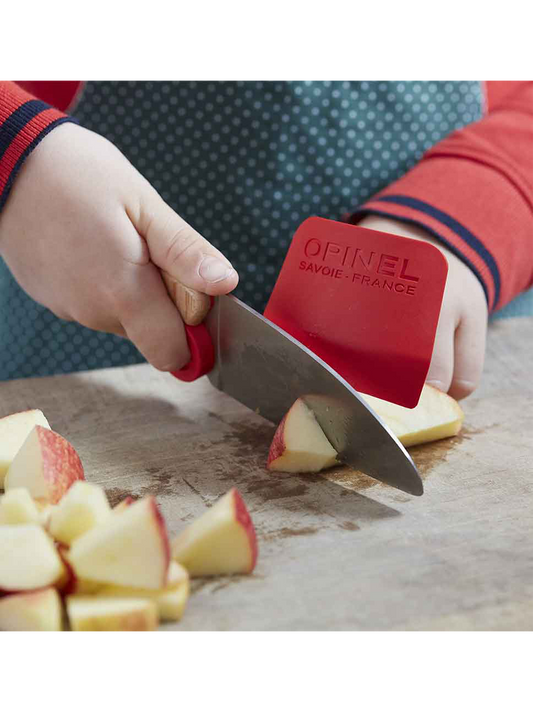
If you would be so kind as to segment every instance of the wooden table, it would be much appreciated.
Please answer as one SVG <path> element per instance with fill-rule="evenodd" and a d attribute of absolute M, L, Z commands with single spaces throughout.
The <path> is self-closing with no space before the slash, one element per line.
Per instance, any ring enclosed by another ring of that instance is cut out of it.
<path fill-rule="evenodd" d="M 54 428 L 74 443 L 84 462 L 87 479 L 104 485 L 113 504 L 129 493 L 156 495 L 172 533 L 200 514 L 232 486 L 238 486 L 250 510 L 259 536 L 260 560 L 253 576 L 199 580 L 183 620 L 176 628 L 183 630 L 533 630 L 533 319 L 521 318 L 497 322 L 490 327 L 486 367 L 482 387 L 464 403 L 466 422 L 463 433 L 454 439 L 413 449 L 412 453 L 425 481 L 425 495 L 417 499 L 356 473 L 334 472 L 325 477 L 269 474 L 264 466 L 274 427 L 214 388 L 205 380 L 186 385 L 145 365 L 53 377 L 0 383 L 0 415 L 33 407 L 42 408 Z"/>

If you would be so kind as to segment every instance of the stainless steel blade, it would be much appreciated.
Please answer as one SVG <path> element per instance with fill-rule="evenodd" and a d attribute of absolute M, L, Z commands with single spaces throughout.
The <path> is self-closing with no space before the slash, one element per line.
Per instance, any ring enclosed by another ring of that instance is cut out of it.
<path fill-rule="evenodd" d="M 298 397 L 304 397 L 331 443 L 338 452 L 341 461 L 387 484 L 414 495 L 422 495 L 423 489 L 422 480 L 409 454 L 387 427 L 349 384 L 323 361 L 287 333 L 234 297 L 222 296 L 217 299 L 205 322 L 214 344 L 216 353 L 216 366 L 208 376 L 212 384 L 269 420 L 278 423 Z"/>

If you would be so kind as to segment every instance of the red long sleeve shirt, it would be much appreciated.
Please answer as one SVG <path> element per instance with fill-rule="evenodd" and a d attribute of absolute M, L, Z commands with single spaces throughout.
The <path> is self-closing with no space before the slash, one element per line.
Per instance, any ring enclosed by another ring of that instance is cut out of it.
<path fill-rule="evenodd" d="M 434 234 L 469 265 L 482 284 L 491 311 L 502 307 L 518 294 L 533 284 L 533 82 L 489 83 L 488 111 L 483 119 L 451 134 L 431 148 L 414 168 L 357 209 L 351 219 L 354 223 L 365 214 L 372 213 L 415 224 Z M 0 82 L 0 210 L 5 203 L 17 174 L 24 160 L 43 137 L 57 125 L 70 119 L 61 109 L 66 110 L 79 91 L 81 82 L 24 82 L 25 88 L 48 99 L 50 104 L 40 101 L 13 82 Z"/>

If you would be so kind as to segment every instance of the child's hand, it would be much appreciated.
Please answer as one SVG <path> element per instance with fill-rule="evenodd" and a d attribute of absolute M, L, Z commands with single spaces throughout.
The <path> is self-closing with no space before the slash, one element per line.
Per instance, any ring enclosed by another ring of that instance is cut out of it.
<path fill-rule="evenodd" d="M 73 124 L 65 124 L 54 129 L 36 148 L 25 162 L 0 217 L 0 251 L 18 282 L 29 295 L 64 319 L 77 321 L 88 327 L 129 337 L 150 363 L 160 370 L 168 371 L 181 368 L 190 358 L 182 321 L 166 290 L 158 268 L 162 268 L 189 287 L 211 295 L 224 294 L 235 288 L 239 279 L 228 260 L 175 213 L 118 150 L 105 138 Z"/>
<path fill-rule="evenodd" d="M 438 247 L 446 256 L 449 266 L 448 275 L 431 364 L 426 381 L 456 398 L 460 399 L 470 394 L 478 385 L 483 368 L 488 314 L 487 304 L 482 287 L 476 276 L 461 260 L 423 229 L 386 218 L 369 215 L 359 222 L 360 226 L 430 242 Z"/>

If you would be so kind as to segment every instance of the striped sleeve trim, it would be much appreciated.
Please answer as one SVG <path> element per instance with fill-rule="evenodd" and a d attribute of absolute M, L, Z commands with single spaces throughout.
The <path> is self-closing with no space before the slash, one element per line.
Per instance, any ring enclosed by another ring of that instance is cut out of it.
<path fill-rule="evenodd" d="M 5 204 L 15 180 L 25 160 L 31 152 L 48 133 L 59 124 L 75 120 L 45 103 L 34 98 L 10 82 L 0 83 L 0 211 Z"/>
<path fill-rule="evenodd" d="M 418 199 L 404 195 L 386 195 L 372 199 L 359 208 L 352 217 L 350 221 L 355 222 L 366 214 L 375 214 L 420 226 L 432 234 L 468 265 L 480 281 L 490 310 L 494 310 L 500 298 L 501 286 L 501 275 L 494 256 L 476 236 L 456 219 L 432 205 Z"/>

